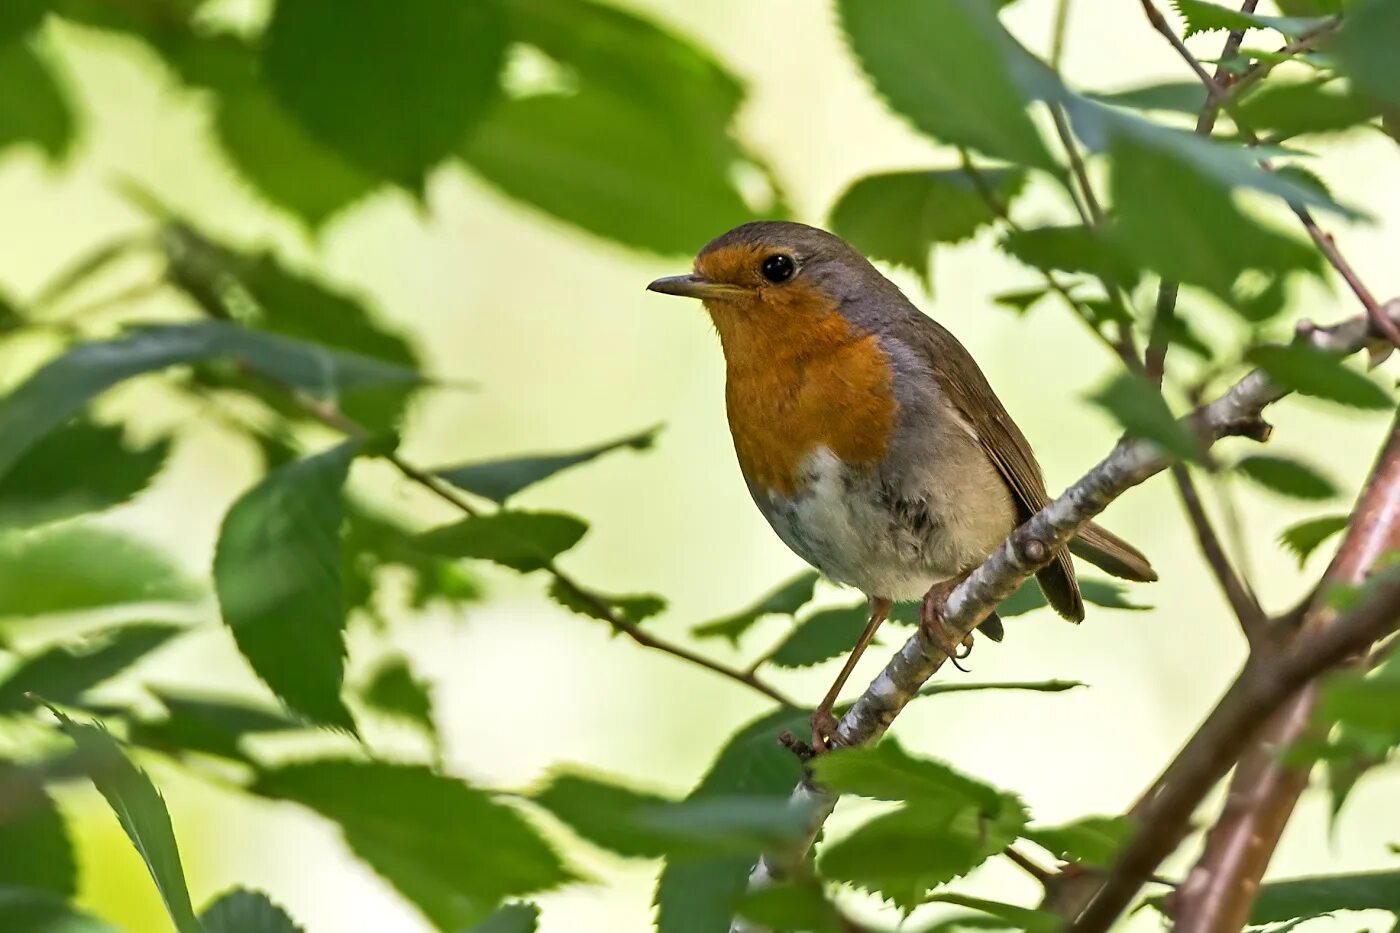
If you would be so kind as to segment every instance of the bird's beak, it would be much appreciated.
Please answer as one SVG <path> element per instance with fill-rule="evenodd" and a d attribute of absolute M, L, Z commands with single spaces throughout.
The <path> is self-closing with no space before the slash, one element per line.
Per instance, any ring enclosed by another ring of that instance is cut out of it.
<path fill-rule="evenodd" d="M 659 278 L 647 286 L 648 290 L 664 294 L 704 299 L 718 299 L 743 293 L 747 290 L 742 287 L 713 281 L 698 274 L 690 274 Z"/>

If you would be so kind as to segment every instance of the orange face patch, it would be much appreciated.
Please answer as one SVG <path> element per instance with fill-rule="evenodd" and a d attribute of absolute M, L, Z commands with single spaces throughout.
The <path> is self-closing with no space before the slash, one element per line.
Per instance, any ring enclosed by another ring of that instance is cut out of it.
<path fill-rule="evenodd" d="M 800 276 L 779 286 L 766 282 L 758 271 L 763 258 L 775 252 L 774 248 L 745 245 L 715 251 L 700 258 L 695 270 L 710 279 L 751 289 L 750 293 L 705 303 L 721 339 L 727 365 L 726 396 L 728 416 L 741 469 L 751 483 L 789 497 L 798 491 L 801 463 L 812 451 L 824 445 L 850 466 L 872 465 L 885 457 L 895 417 L 891 364 L 874 335 L 855 332 L 830 297 Z"/>

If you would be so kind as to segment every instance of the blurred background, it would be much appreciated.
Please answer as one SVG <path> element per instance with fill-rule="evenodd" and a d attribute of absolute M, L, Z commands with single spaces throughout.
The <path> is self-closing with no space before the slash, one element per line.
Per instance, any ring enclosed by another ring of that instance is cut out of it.
<path fill-rule="evenodd" d="M 422 200 L 385 188 L 342 210 L 313 235 L 262 199 L 229 164 L 213 137 L 208 101 L 182 85 L 147 47 L 115 33 L 54 20 L 39 41 L 80 112 L 81 133 L 58 161 L 23 143 L 0 149 L 0 289 L 21 303 L 86 250 L 149 222 L 120 190 L 132 181 L 224 241 L 273 249 L 290 263 L 364 295 L 420 349 L 431 375 L 472 384 L 429 391 L 410 410 L 403 452 L 417 463 L 443 464 L 525 452 L 570 449 L 664 424 L 654 451 L 618 453 L 526 492 L 523 505 L 576 512 L 592 529 L 563 565 L 604 592 L 658 591 L 671 602 L 654 629 L 682 641 L 693 625 L 741 609 L 802 568 L 753 509 L 735 463 L 724 418 L 722 356 L 701 309 L 643 291 L 653 277 L 688 271 L 689 256 L 632 249 L 507 196 L 476 172 L 455 163 L 429 175 Z M 1114 504 L 1104 523 L 1149 553 L 1163 580 L 1130 592 L 1149 612 L 1093 608 L 1078 629 L 1042 610 L 1010 621 L 1004 644 L 980 643 L 962 680 L 1079 680 L 1089 686 L 1059 694 L 986 692 L 916 702 L 893 729 L 904 745 L 1022 794 L 1042 823 L 1125 809 L 1213 704 L 1243 657 L 1243 646 L 1163 476 Z M 585 766 L 681 795 L 692 787 L 725 737 L 767 708 L 764 699 L 705 671 L 635 645 L 547 600 L 538 581 L 482 566 L 483 599 L 458 610 L 428 609 L 395 628 L 395 641 L 433 686 L 447 769 L 489 788 L 529 788 L 561 762 Z M 854 179 L 882 170 L 956 166 L 956 152 L 932 143 L 882 106 L 853 62 L 827 3 L 632 0 L 624 8 L 704 47 L 746 84 L 736 135 L 771 168 L 794 218 L 819 225 Z M 989 233 L 935 252 L 930 288 L 906 269 L 888 270 L 909 296 L 967 344 L 1036 450 L 1055 493 L 1107 453 L 1118 429 L 1083 398 L 1112 374 L 1116 362 L 1059 306 L 1017 317 L 990 296 L 1037 283 L 1036 273 L 1000 253 Z M 310 930 L 429 930 L 419 914 L 346 850 L 334 827 L 303 810 L 229 793 L 155 763 L 152 774 L 167 796 L 197 902 L 236 882 L 265 889 Z M 173 457 L 153 489 L 102 518 L 173 556 L 193 580 L 207 580 L 220 518 L 258 469 L 254 450 L 142 382 L 100 403 L 152 435 L 178 429 Z M 1343 509 L 1370 465 L 1387 421 L 1292 398 L 1271 412 L 1277 448 L 1306 456 L 1345 491 L 1331 507 L 1304 506 L 1237 483 L 1226 490 L 1250 532 L 1245 564 L 1268 609 L 1283 610 L 1306 591 L 1325 558 L 1315 557 L 1307 573 L 1270 539 L 1302 517 Z M 1378 296 L 1400 295 L 1400 149 L 1379 133 L 1348 133 L 1313 145 L 1337 200 L 1365 207 L 1377 222 L 1336 227 L 1338 242 Z M 1382 770 L 1367 777 L 1334 827 L 1324 793 L 1310 791 L 1277 852 L 1271 878 L 1391 865 L 1400 835 L 1400 777 Z M 1063 70 L 1072 84 L 1106 91 L 1189 75 L 1132 2 L 1081 0 L 1072 7 Z M 59 800 L 74 822 L 87 909 L 137 932 L 169 929 L 143 865 L 92 788 L 73 786 Z M 655 864 L 623 861 L 563 836 L 559 842 L 590 879 L 540 897 L 542 931 L 582 933 L 650 928 Z M 221 626 L 212 624 L 143 662 L 125 681 L 262 692 Z M 1350 294 L 1310 281 L 1294 289 L 1280 335 L 1302 316 L 1326 323 L 1358 312 Z M 427 520 L 445 516 L 394 474 L 368 465 L 354 481 Z M 960 887 L 971 894 L 1024 901 L 1034 889 L 1013 867 L 993 860 Z M 1033 51 L 1048 50 L 1055 3 L 1025 0 L 1003 17 Z M 788 695 L 815 702 L 835 673 L 836 663 L 773 677 Z M 740 664 L 779 638 L 789 622 L 768 618 L 734 651 L 716 640 L 706 647 Z M 1029 222 L 1064 214 L 1056 193 L 1033 187 L 1017 207 Z M 214 3 L 227 22 L 257 24 L 268 14 L 265 1 Z M 863 660 L 851 687 L 867 684 L 902 636 L 897 629 Z M 129 305 L 131 319 L 170 318 L 175 299 L 159 295 Z M 1244 340 L 1227 319 L 1202 312 L 1202 329 L 1223 347 Z M 663 205 L 685 201 L 658 177 L 639 179 L 638 197 Z M 818 603 L 849 603 L 854 595 L 822 583 Z M 861 810 L 851 803 L 828 826 L 836 834 Z M 1216 54 L 1219 36 L 1191 40 L 1202 56 Z M 761 181 L 740 186 L 764 212 Z M 855 900 L 854 914 L 875 917 L 879 902 Z M 1128 924 L 1151 929 L 1159 918 L 1139 913 Z M 1 377 L 9 384 L 24 374 L 22 361 Z"/>

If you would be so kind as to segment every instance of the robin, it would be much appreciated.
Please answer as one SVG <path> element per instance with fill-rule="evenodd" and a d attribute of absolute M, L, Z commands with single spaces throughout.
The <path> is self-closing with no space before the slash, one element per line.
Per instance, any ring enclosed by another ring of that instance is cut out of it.
<path fill-rule="evenodd" d="M 1040 469 L 1027 441 L 966 349 L 950 332 L 922 313 L 860 253 L 836 235 L 799 223 L 763 221 L 741 225 L 707 244 L 697 256 L 692 274 L 657 279 L 647 287 L 653 292 L 701 299 L 719 335 L 726 363 L 726 409 L 739 465 L 755 502 L 782 541 L 832 581 L 857 587 L 870 599 L 870 619 L 839 675 L 812 717 L 813 745 L 820 751 L 835 733 L 833 703 L 894 601 L 922 600 L 921 624 L 953 660 L 961 656 L 939 618 L 946 595 L 1025 521 L 1049 502 Z M 1130 544 L 1091 523 L 1036 576 L 1049 604 L 1062 616 L 1077 623 L 1085 613 L 1069 550 L 1115 576 L 1140 582 L 1158 579 L 1148 560 Z M 1000 641 L 1001 621 L 992 614 L 980 628 Z"/>

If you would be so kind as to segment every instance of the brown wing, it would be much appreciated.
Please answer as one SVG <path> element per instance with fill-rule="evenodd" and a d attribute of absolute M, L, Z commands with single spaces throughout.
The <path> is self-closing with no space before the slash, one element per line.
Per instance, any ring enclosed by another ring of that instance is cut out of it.
<path fill-rule="evenodd" d="M 919 335 L 919 342 L 943 390 L 974 432 L 986 454 L 1003 476 L 1018 505 L 1021 521 L 1025 521 L 1050 502 L 1041 472 L 1028 441 L 1002 405 L 971 355 L 952 334 L 931 319 L 919 314 L 914 326 Z M 1036 574 L 1052 608 L 1069 620 L 1078 621 L 1084 617 L 1083 603 L 1068 549 L 1060 548 L 1052 562 Z"/>

